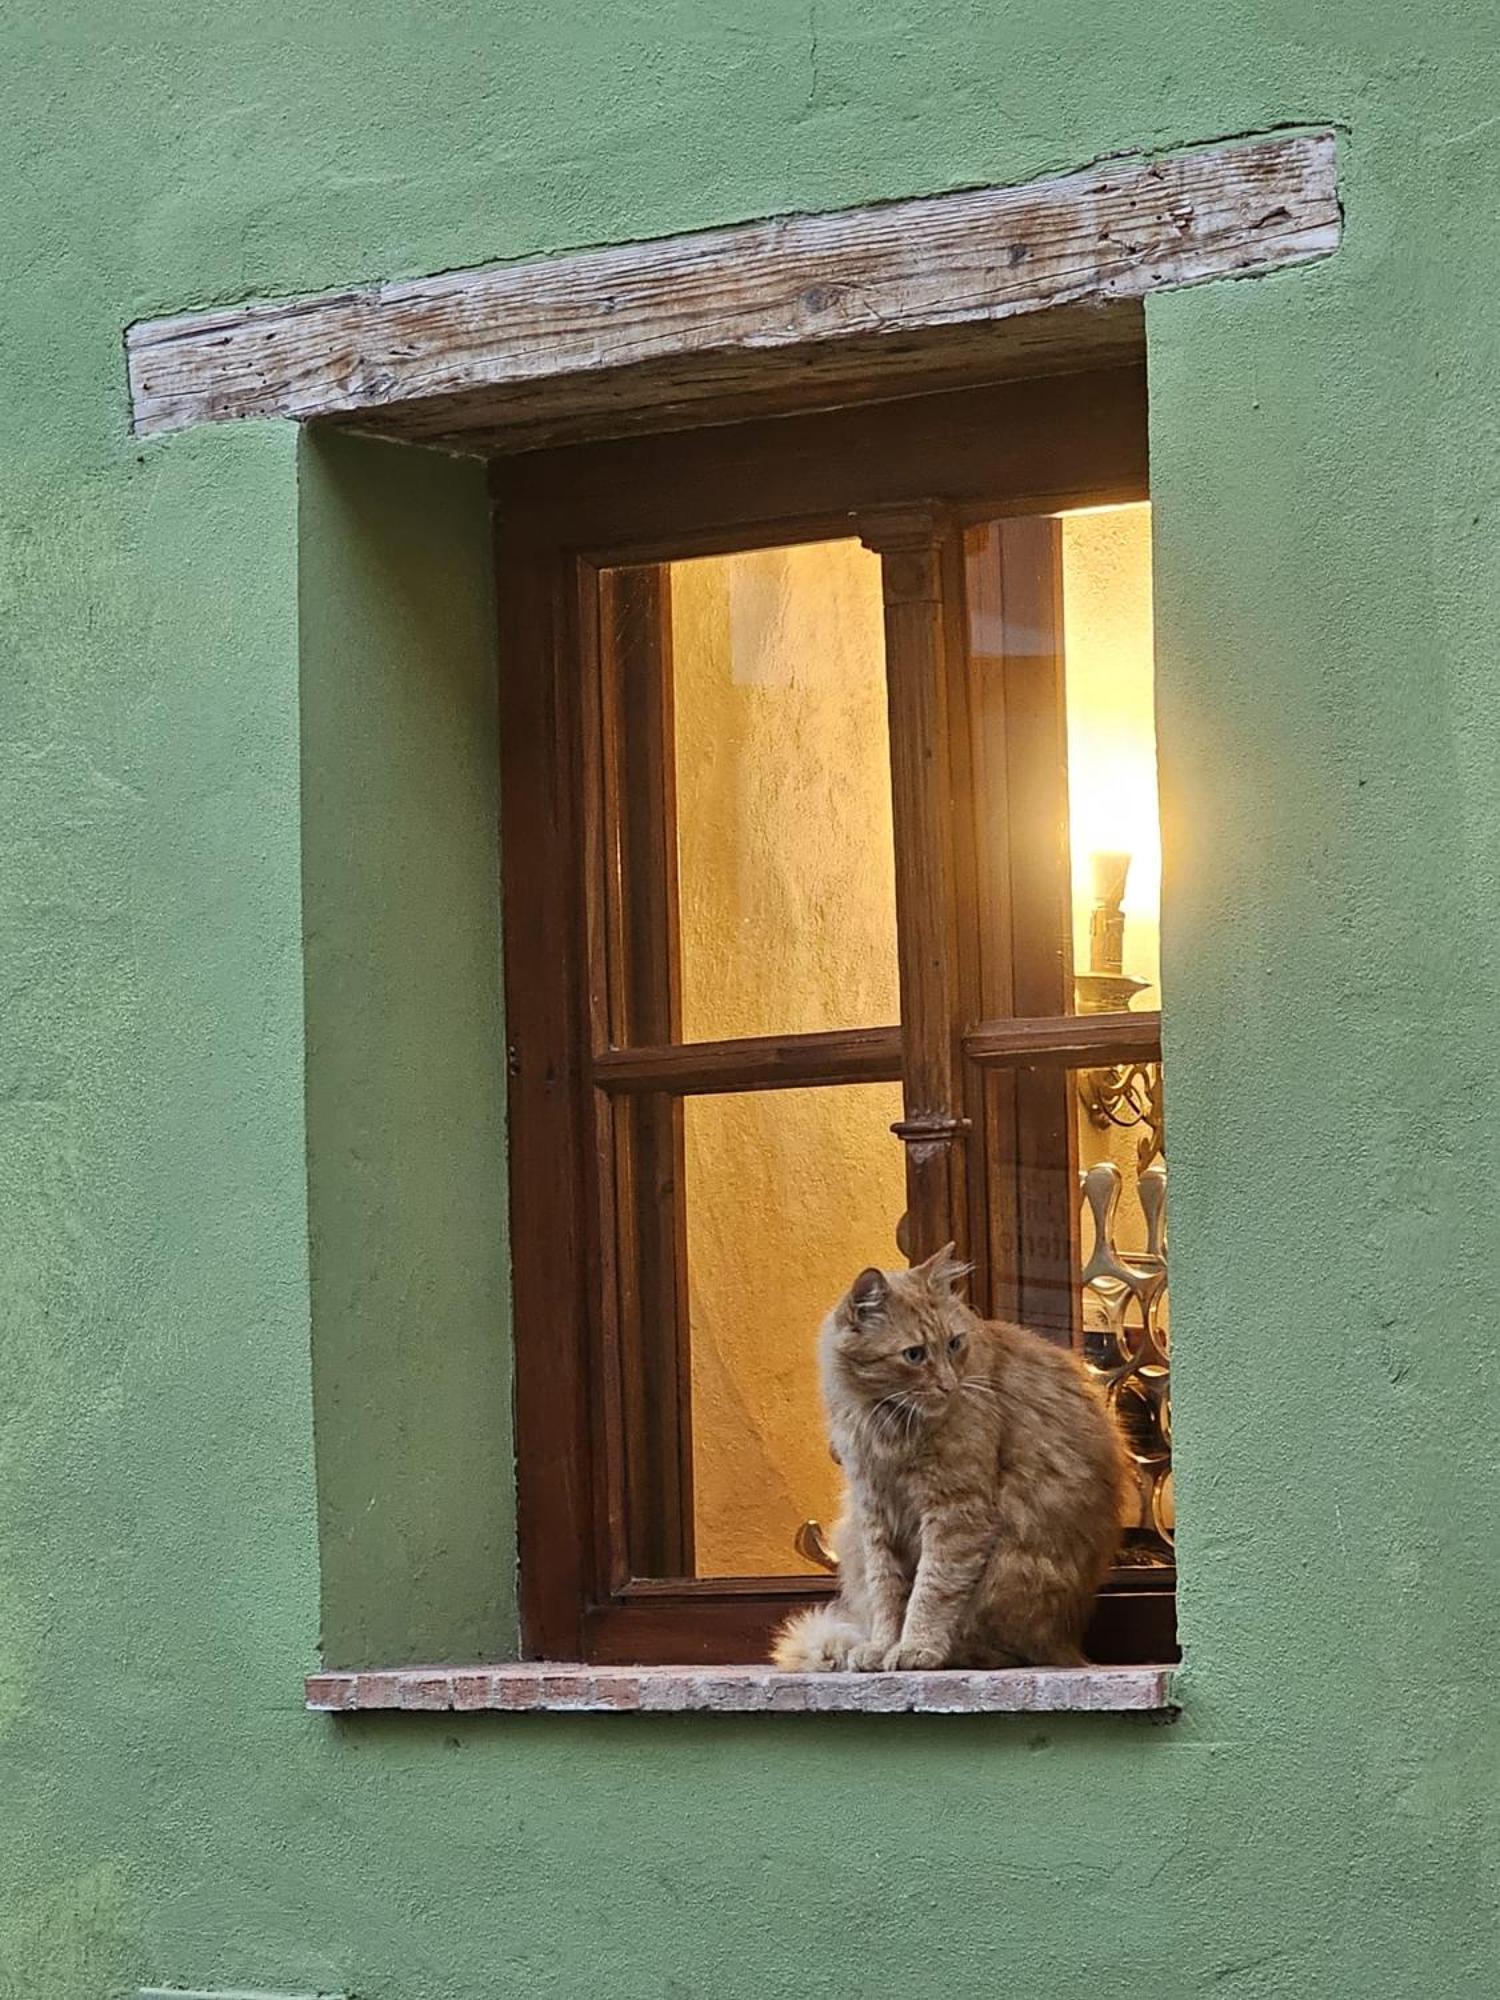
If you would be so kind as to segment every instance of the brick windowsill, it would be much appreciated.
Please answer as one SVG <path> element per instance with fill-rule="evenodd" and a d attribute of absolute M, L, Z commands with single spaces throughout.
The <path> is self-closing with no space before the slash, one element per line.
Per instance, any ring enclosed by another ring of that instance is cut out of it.
<path fill-rule="evenodd" d="M 319 1673 L 306 1679 L 306 1705 L 310 1710 L 342 1714 L 378 1711 L 549 1712 L 855 1713 L 992 1714 L 1172 1712 L 1171 1668 L 1163 1665 L 863 1674 L 794 1674 L 759 1665 L 735 1667 L 611 1667 L 529 1662 L 487 1667 L 442 1666 Z"/>

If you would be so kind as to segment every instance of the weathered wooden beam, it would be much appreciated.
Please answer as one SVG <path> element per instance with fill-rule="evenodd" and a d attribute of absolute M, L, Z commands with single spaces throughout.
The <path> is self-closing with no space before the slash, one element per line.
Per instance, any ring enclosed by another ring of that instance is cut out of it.
<path fill-rule="evenodd" d="M 396 435 L 446 440 L 518 426 L 619 428 L 633 410 L 664 408 L 690 420 L 697 405 L 751 393 L 767 379 L 826 389 L 857 342 L 859 380 L 921 367 L 928 348 L 971 373 L 987 355 L 992 376 L 1006 373 L 1005 326 L 1057 307 L 1105 309 L 1068 315 L 1072 347 L 1120 340 L 1118 305 L 1157 290 L 1266 271 L 1331 253 L 1340 232 L 1333 134 L 1317 132 L 1269 136 L 1150 159 L 1122 159 L 1021 187 L 980 189 L 817 215 L 803 215 L 413 281 L 140 321 L 126 335 L 133 427 L 140 435 L 246 416 L 330 419 Z M 1022 341 L 1036 364 L 1037 324 Z"/>

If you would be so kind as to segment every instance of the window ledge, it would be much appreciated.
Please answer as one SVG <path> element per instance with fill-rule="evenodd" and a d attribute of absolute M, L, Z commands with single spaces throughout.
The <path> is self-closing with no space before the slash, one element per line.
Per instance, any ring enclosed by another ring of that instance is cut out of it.
<path fill-rule="evenodd" d="M 603 1667 L 551 1662 L 481 1667 L 425 1667 L 320 1673 L 305 1680 L 308 1709 L 339 1714 L 378 1711 L 543 1712 L 856 1713 L 989 1714 L 1171 1712 L 1171 1668 L 1165 1665 L 882 1673 L 790 1673 L 759 1665 L 710 1668 L 685 1666 Z"/>

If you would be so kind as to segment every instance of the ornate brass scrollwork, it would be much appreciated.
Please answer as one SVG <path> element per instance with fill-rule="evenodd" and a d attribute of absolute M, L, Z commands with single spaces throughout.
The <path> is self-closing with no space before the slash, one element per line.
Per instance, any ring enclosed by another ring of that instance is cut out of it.
<path fill-rule="evenodd" d="M 1149 1061 L 1083 1071 L 1079 1078 L 1079 1094 L 1090 1122 L 1097 1130 L 1143 1128 L 1137 1146 L 1137 1169 L 1143 1173 L 1163 1150 L 1164 1134 L 1162 1075 L 1160 1063 Z"/>
<path fill-rule="evenodd" d="M 1137 1189 L 1146 1226 L 1146 1248 L 1125 1254 L 1116 1245 L 1116 1224 L 1124 1177 L 1115 1162 L 1102 1160 L 1081 1175 L 1081 1196 L 1093 1219 L 1094 1243 L 1082 1273 L 1085 1354 L 1118 1418 L 1138 1481 L 1139 1506 L 1124 1558 L 1152 1567 L 1172 1562 L 1174 1526 L 1171 1480 L 1170 1358 L 1167 1319 L 1166 1169 L 1158 1162 L 1138 1174 Z"/>

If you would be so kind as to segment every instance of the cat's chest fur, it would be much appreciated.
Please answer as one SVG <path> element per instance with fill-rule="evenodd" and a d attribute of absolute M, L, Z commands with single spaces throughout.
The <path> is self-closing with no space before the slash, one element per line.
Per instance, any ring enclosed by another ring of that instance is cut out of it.
<path fill-rule="evenodd" d="M 953 1499 L 954 1470 L 939 1458 L 916 1454 L 908 1457 L 878 1459 L 856 1468 L 854 1482 L 861 1508 L 868 1522 L 878 1521 L 908 1572 L 914 1570 L 921 1554 L 925 1526 L 939 1509 Z"/>

